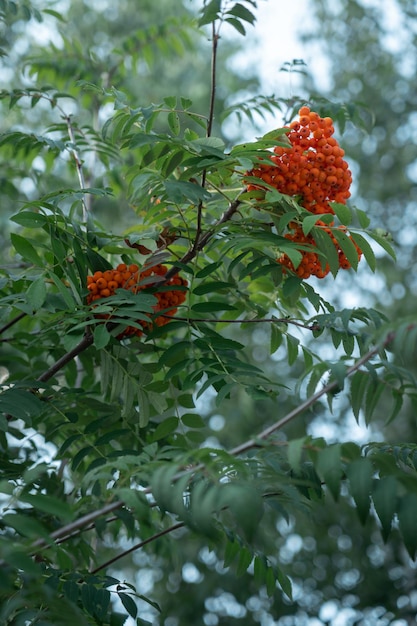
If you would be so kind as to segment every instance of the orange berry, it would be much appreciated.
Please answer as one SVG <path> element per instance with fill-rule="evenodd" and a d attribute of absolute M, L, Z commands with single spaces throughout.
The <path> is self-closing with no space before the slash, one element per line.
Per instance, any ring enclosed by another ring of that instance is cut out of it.
<path fill-rule="evenodd" d="M 103 278 L 99 278 L 96 281 L 97 286 L 100 290 L 106 288 L 107 286 L 107 280 Z"/>

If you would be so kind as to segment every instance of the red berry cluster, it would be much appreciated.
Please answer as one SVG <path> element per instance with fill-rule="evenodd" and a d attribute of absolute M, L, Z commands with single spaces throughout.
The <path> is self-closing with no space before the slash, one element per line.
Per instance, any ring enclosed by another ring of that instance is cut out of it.
<path fill-rule="evenodd" d="M 119 264 L 116 269 L 95 272 L 92 276 L 87 276 L 87 288 L 89 292 L 87 299 L 88 304 L 115 294 L 116 289 L 121 288 L 137 293 L 156 285 L 158 281 L 148 280 L 153 277 L 164 277 L 167 271 L 167 267 L 159 264 L 140 271 L 138 265 L 134 264 L 129 265 Z M 185 291 L 174 289 L 173 290 L 157 291 L 153 294 L 159 302 L 153 307 L 155 312 L 164 311 L 164 315 L 157 317 L 148 323 L 141 320 L 137 320 L 144 330 L 151 330 L 153 325 L 162 326 L 170 322 L 167 316 L 172 317 L 177 311 L 177 306 L 183 303 L 186 297 Z M 163 286 L 184 286 L 188 284 L 186 280 L 177 275 L 163 282 Z M 132 326 L 127 326 L 118 337 L 119 339 L 132 335 L 142 336 L 142 331 Z M 105 320 L 109 318 L 108 314 L 104 316 Z"/>
<path fill-rule="evenodd" d="M 278 260 L 284 267 L 289 269 L 303 279 L 307 279 L 312 275 L 318 278 L 323 278 L 329 273 L 330 269 L 328 262 L 323 267 L 319 255 L 312 250 L 310 251 L 301 250 L 302 259 L 296 270 L 287 255 L 283 254 Z M 335 237 L 331 228 L 328 228 L 324 222 L 318 221 L 317 225 L 321 227 L 330 237 L 338 253 L 338 260 L 340 269 L 349 269 L 351 264 L 340 247 L 339 243 Z M 294 224 L 292 232 L 285 235 L 285 238 L 294 242 L 317 247 L 316 241 L 311 234 L 305 235 L 300 226 Z M 362 253 L 360 249 L 354 241 L 350 238 L 355 246 L 359 259 Z M 345 226 L 339 226 L 338 230 L 346 231 Z"/>
<path fill-rule="evenodd" d="M 299 111 L 299 120 L 291 122 L 287 135 L 289 146 L 276 146 L 270 163 L 261 163 L 248 173 L 287 195 L 300 197 L 300 204 L 312 214 L 335 214 L 329 202 L 345 203 L 350 196 L 349 189 L 352 179 L 347 162 L 343 159 L 344 151 L 333 136 L 334 131 L 333 120 L 329 117 L 321 117 L 304 105 Z M 301 277 L 307 278 L 312 274 L 322 279 L 329 271 L 328 265 L 323 269 L 316 253 L 302 251 L 303 259 L 296 271 L 286 255 L 282 256 L 278 261 Z M 317 246 L 312 235 L 305 236 L 300 227 L 295 224 L 290 224 L 294 231 L 284 236 L 288 239 L 299 243 Z M 339 257 L 339 265 L 343 270 L 351 266 L 330 230 L 326 228 L 336 247 Z M 263 189 L 262 184 L 249 183 L 248 189 Z M 317 226 L 327 227 L 325 223 L 318 221 Z M 362 252 L 357 248 L 359 259 Z"/>

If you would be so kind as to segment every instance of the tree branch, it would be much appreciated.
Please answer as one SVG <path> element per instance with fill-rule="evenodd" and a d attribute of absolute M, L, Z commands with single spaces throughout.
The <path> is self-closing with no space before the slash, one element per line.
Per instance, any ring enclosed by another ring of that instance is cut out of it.
<path fill-rule="evenodd" d="M 0 334 L 1 334 L 7 330 L 28 314 L 24 312 L 22 312 L 3 326 L 3 327 L 0 328 Z"/>
<path fill-rule="evenodd" d="M 335 380 L 323 387 L 286 415 L 266 429 L 261 432 L 254 438 L 250 439 L 229 451 L 230 455 L 237 456 L 259 446 L 259 441 L 265 440 L 272 434 L 281 428 L 304 411 L 309 408 L 324 395 L 338 388 L 338 382 Z M 56 540 L 68 536 L 77 531 L 92 523 L 99 518 L 112 512 L 124 506 L 124 502 L 117 500 L 62 527 L 51 533 L 50 538 Z M 355 362 L 346 372 L 346 377 L 350 376 L 358 370 L 366 363 L 372 359 L 380 350 L 388 345 L 394 339 L 394 333 L 390 333 L 382 343 L 372 348 Z M 177 473 L 172 480 L 174 483 L 184 476 L 191 474 L 204 468 L 204 464 L 199 464 Z M 43 539 L 39 539 L 32 544 L 32 549 L 47 547 L 48 542 Z M 147 494 L 151 493 L 151 488 L 149 486 L 140 493 Z"/>
<path fill-rule="evenodd" d="M 94 339 L 92 334 L 90 333 L 85 335 L 81 341 L 71 350 L 65 354 L 59 359 L 47 370 L 36 379 L 41 382 L 46 382 L 51 378 L 77 356 L 93 344 Z"/>
<path fill-rule="evenodd" d="M 207 121 L 206 137 L 211 137 L 212 129 L 214 118 L 214 112 L 216 92 L 216 77 L 217 55 L 217 46 L 219 37 L 215 29 L 215 21 L 212 24 L 212 44 L 211 67 L 211 77 L 210 96 L 208 120 Z M 195 238 L 192 249 L 197 252 L 202 230 L 202 219 L 203 201 L 200 200 L 197 207 L 197 221 Z M 207 171 L 205 168 L 202 173 L 201 183 L 201 187 L 205 189 L 207 176 Z"/>
<path fill-rule="evenodd" d="M 179 261 L 180 264 L 185 264 L 192 260 L 196 256 L 198 252 L 202 250 L 215 233 L 219 226 L 231 219 L 232 217 L 237 211 L 241 203 L 238 197 L 235 200 L 231 202 L 228 208 L 216 222 L 212 228 L 204 234 L 194 246 L 186 253 L 183 256 Z M 180 271 L 181 267 L 173 265 L 168 271 L 165 276 L 165 280 L 168 280 L 174 276 Z"/>
<path fill-rule="evenodd" d="M 117 555 L 111 559 L 92 570 L 89 573 L 93 575 L 99 571 L 108 567 L 125 556 L 160 538 L 161 537 L 170 533 L 176 530 L 185 526 L 185 522 L 179 522 L 153 535 L 147 539 L 140 542 L 136 544 L 130 548 Z"/>
<path fill-rule="evenodd" d="M 83 191 L 86 187 L 84 175 L 82 162 L 79 155 L 76 143 L 76 139 L 71 121 L 71 116 L 66 114 L 65 113 L 64 117 L 67 127 L 68 135 L 73 146 L 71 150 L 76 166 L 80 187 Z M 86 222 L 89 209 L 87 205 L 86 199 L 84 193 L 82 198 L 83 216 L 83 221 Z"/>
<path fill-rule="evenodd" d="M 191 323 L 196 323 L 200 322 L 205 323 L 217 323 L 240 324 L 270 323 L 283 324 L 287 324 L 313 331 L 321 330 L 321 326 L 317 324 L 310 325 L 287 318 L 281 318 L 237 319 L 218 319 L 200 318 L 180 317 L 176 315 L 175 316 L 163 315 L 161 316 L 173 320 L 185 321 Z"/>
<path fill-rule="evenodd" d="M 216 82 L 217 60 L 217 51 L 219 36 L 215 29 L 215 23 L 213 20 L 212 25 L 212 45 L 211 68 L 211 79 L 210 100 L 208 120 L 207 131 L 207 137 L 211 137 L 213 123 L 214 119 L 214 112 L 216 93 Z"/>
<path fill-rule="evenodd" d="M 338 381 L 334 380 L 323 387 L 282 418 L 269 427 L 264 430 L 255 438 L 249 440 L 230 450 L 230 454 L 236 456 L 248 451 L 258 445 L 259 440 L 266 440 L 271 434 L 280 429 L 293 419 L 317 402 L 322 396 L 338 388 L 339 384 Z M 346 373 L 346 377 L 350 376 L 358 370 L 363 365 L 372 359 L 380 350 L 391 342 L 394 334 L 390 333 L 381 346 L 381 345 L 376 346 L 363 355 L 357 362 L 347 369 Z"/>

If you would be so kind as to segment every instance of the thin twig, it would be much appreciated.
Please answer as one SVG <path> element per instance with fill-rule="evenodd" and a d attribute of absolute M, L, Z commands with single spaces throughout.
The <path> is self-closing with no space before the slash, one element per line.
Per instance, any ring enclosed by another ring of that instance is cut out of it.
<path fill-rule="evenodd" d="M 76 140 L 72 124 L 70 115 L 65 115 L 64 119 L 67 125 L 67 129 L 70 140 L 72 144 L 71 151 L 76 165 L 77 173 L 81 190 L 85 190 L 86 186 L 81 158 L 80 158 L 76 144 Z M 89 209 L 84 193 L 82 198 L 83 216 L 83 221 L 86 223 Z"/>
<path fill-rule="evenodd" d="M 212 129 L 214 118 L 214 112 L 216 93 L 216 82 L 217 60 L 217 51 L 219 36 L 215 29 L 215 23 L 213 20 L 212 25 L 212 45 L 211 68 L 211 79 L 210 100 L 208 120 L 207 129 L 207 137 L 211 136 Z"/>
<path fill-rule="evenodd" d="M 214 118 L 214 112 L 216 92 L 216 80 L 217 58 L 217 46 L 219 37 L 215 29 L 215 21 L 212 24 L 212 44 L 211 67 L 211 78 L 209 112 L 207 123 L 206 136 L 208 139 L 211 135 Z M 203 201 L 200 200 L 197 207 L 197 217 L 196 232 L 192 249 L 193 250 L 197 251 L 202 231 L 202 221 Z M 205 168 L 202 173 L 201 182 L 201 187 L 204 189 L 206 185 L 207 177 L 207 171 Z"/>
<path fill-rule="evenodd" d="M 0 334 L 1 334 L 7 330 L 28 314 L 24 312 L 22 312 L 2 327 L 0 329 Z"/>
<path fill-rule="evenodd" d="M 108 567 L 117 561 L 129 554 L 141 548 L 149 543 L 158 539 L 163 536 L 168 534 L 176 530 L 185 526 L 185 522 L 179 522 L 155 534 L 147 539 L 140 542 L 136 544 L 130 548 L 110 559 L 89 572 L 93 575 L 99 571 L 103 569 Z"/>
<path fill-rule="evenodd" d="M 220 319 L 180 317 L 176 315 L 174 317 L 167 315 L 161 315 L 163 317 L 180 321 L 185 321 L 191 323 L 217 323 L 240 324 L 268 323 L 285 324 L 294 325 L 298 327 L 313 331 L 321 330 L 321 326 L 317 324 L 310 325 L 287 318 L 276 318 L 242 319 Z"/>
<path fill-rule="evenodd" d="M 196 256 L 198 252 L 202 250 L 221 225 L 232 218 L 232 217 L 237 211 L 241 203 L 238 197 L 235 200 L 231 202 L 228 208 L 216 222 L 212 228 L 208 231 L 199 239 L 198 243 L 187 251 L 179 261 L 180 266 L 172 266 L 165 275 L 165 282 L 177 274 L 180 270 L 182 265 L 187 263 L 192 260 Z"/>

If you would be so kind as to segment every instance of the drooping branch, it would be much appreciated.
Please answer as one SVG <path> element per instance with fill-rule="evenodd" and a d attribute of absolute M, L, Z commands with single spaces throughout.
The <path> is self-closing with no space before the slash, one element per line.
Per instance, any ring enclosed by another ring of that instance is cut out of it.
<path fill-rule="evenodd" d="M 333 380 L 308 398 L 297 407 L 288 413 L 279 420 L 266 429 L 262 431 L 256 436 L 230 450 L 229 454 L 233 456 L 238 456 L 251 450 L 259 446 L 259 441 L 266 441 L 270 435 L 282 428 L 291 421 L 313 405 L 322 397 L 328 393 L 337 389 L 339 384 L 337 380 Z M 113 512 L 124 506 L 124 501 L 117 500 L 112 503 L 106 505 L 56 530 L 50 535 L 51 539 L 56 540 L 69 536 L 91 524 L 101 517 Z M 395 333 L 389 333 L 383 342 L 373 347 L 356 361 L 346 372 L 346 377 L 350 377 L 384 348 L 393 340 Z M 173 482 L 177 481 L 185 475 L 190 475 L 205 468 L 203 464 L 198 464 L 177 473 L 173 478 Z M 33 549 L 41 549 L 49 544 L 43 539 L 39 539 L 31 545 Z M 141 492 L 146 495 L 151 493 L 151 488 L 148 487 Z"/>

